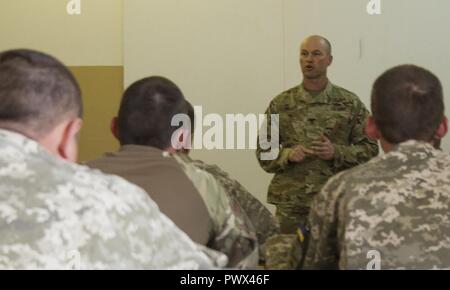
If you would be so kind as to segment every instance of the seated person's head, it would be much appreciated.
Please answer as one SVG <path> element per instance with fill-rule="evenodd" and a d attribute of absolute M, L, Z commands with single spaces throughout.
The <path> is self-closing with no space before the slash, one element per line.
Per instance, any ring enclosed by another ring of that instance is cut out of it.
<path fill-rule="evenodd" d="M 149 146 L 170 151 L 172 148 L 172 137 L 181 127 L 177 125 L 172 126 L 172 118 L 178 114 L 183 114 L 187 116 L 187 108 L 184 97 L 181 91 L 174 83 L 167 79 L 162 77 L 150 77 L 138 81 L 131 85 L 125 92 L 122 99 L 118 116 L 112 120 L 111 128 L 113 133 L 119 141 L 121 145 L 134 145 Z M 181 134 L 178 138 L 183 138 Z"/>
<path fill-rule="evenodd" d="M 410 140 L 415 140 L 428 142 L 437 147 L 447 132 L 447 120 L 444 114 L 444 107 L 442 86 L 438 78 L 430 72 L 422 68 L 412 65 L 403 65 L 391 69 L 382 74 L 375 82 L 373 86 L 371 101 L 371 107 L 373 116 L 369 118 L 366 129 L 368 136 L 374 139 L 379 139 L 383 148 L 386 152 L 391 150 L 392 146 Z"/>
<path fill-rule="evenodd" d="M 70 161 L 75 161 L 77 157 L 77 133 L 81 127 L 82 103 L 80 89 L 75 79 L 68 69 L 60 62 L 51 56 L 39 52 L 27 50 L 13 50 L 0 53 L 0 128 L 17 132 L 37 141 L 52 153 Z"/>

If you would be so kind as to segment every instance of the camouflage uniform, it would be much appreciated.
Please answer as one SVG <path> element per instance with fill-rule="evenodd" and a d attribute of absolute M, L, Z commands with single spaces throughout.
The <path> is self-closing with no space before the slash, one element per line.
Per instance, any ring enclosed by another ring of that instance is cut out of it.
<path fill-rule="evenodd" d="M 190 179 L 202 197 L 213 221 L 213 229 L 212 238 L 208 245 L 208 247 L 221 252 L 227 255 L 229 259 L 228 266 L 243 269 L 256 268 L 258 264 L 258 242 L 255 230 L 251 222 L 237 201 L 230 198 L 225 189 L 211 174 L 195 166 L 189 156 L 185 154 L 178 154 L 174 156 L 186 174 Z"/>
<path fill-rule="evenodd" d="M 277 160 L 260 160 L 261 153 L 265 152 L 258 140 L 257 158 L 262 168 L 269 173 L 275 173 L 268 190 L 268 202 L 277 206 L 277 216 L 280 221 L 281 231 L 285 233 L 293 233 L 298 224 L 305 224 L 313 198 L 330 177 L 340 171 L 367 161 L 378 154 L 378 147 L 376 143 L 368 139 L 364 131 L 366 118 L 369 114 L 364 105 L 355 94 L 328 82 L 327 87 L 317 95 L 313 96 L 301 85 L 293 88 L 276 97 L 271 103 L 266 112 L 270 123 L 270 114 L 279 114 L 279 126 L 280 150 Z M 300 163 L 290 163 L 288 157 L 294 146 L 299 145 L 309 148 L 312 142 L 320 137 L 321 133 L 328 137 L 334 145 L 336 154 L 334 160 L 326 161 L 314 156 L 308 156 Z M 268 126 L 268 139 L 270 139 L 270 126 Z"/>
<path fill-rule="evenodd" d="M 237 201 L 253 225 L 256 231 L 256 235 L 260 246 L 260 259 L 264 259 L 264 247 L 266 240 L 270 237 L 279 233 L 279 226 L 277 221 L 275 218 L 265 206 L 249 192 L 237 181 L 233 179 L 224 171 L 215 165 L 210 165 L 198 160 L 191 160 L 192 164 L 201 169 L 206 171 L 215 177 L 218 182 L 224 187 L 231 198 Z"/>
<path fill-rule="evenodd" d="M 0 130 L 0 269 L 188 269 L 211 268 L 214 264 L 208 257 L 215 257 L 218 266 L 226 264 L 226 257 L 218 253 L 208 251 L 204 253 L 162 213 L 144 191 L 118 177 L 104 174 L 80 165 L 69 163 L 51 154 L 36 142 L 17 133 Z"/>
<path fill-rule="evenodd" d="M 296 270 L 299 266 L 301 259 L 303 255 L 303 244 L 301 240 L 298 235 L 292 234 L 279 234 L 281 235 L 276 235 L 269 238 L 266 243 L 266 261 L 265 265 L 266 269 L 273 270 Z"/>
<path fill-rule="evenodd" d="M 374 159 L 368 163 L 342 173 L 330 180 L 314 202 L 310 218 L 311 234 L 304 266 L 309 268 L 366 269 L 371 260 L 370 251 L 378 251 L 382 269 L 421 269 L 450 268 L 450 155 L 435 149 L 430 144 L 414 141 L 409 141 L 399 145 L 396 149 L 385 155 Z"/>

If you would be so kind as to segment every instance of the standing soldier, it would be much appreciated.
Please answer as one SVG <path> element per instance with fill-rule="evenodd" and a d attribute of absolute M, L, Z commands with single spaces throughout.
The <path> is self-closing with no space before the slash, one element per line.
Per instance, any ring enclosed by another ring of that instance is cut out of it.
<path fill-rule="evenodd" d="M 275 174 L 268 189 L 268 202 L 277 206 L 276 214 L 283 233 L 295 233 L 298 226 L 305 225 L 313 197 L 319 192 L 321 188 L 330 177 L 340 171 L 357 165 L 367 161 L 378 154 L 378 147 L 376 143 L 368 139 L 364 131 L 365 121 L 369 114 L 364 105 L 356 95 L 331 83 L 327 77 L 327 68 L 332 62 L 331 46 L 328 40 L 320 36 L 310 36 L 302 42 L 300 54 L 300 63 L 304 79 L 301 84 L 277 96 L 270 104 L 266 112 L 270 124 L 270 118 L 272 114 L 279 114 L 279 128 L 280 152 L 275 160 L 262 160 L 261 155 L 266 147 L 258 141 L 257 157 L 261 166 L 265 171 Z M 267 132 L 272 132 L 269 126 Z"/>

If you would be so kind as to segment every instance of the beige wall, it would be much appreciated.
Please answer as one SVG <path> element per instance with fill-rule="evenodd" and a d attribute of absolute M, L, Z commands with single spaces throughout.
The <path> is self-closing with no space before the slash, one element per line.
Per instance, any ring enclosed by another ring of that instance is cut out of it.
<path fill-rule="evenodd" d="M 0 0 L 0 50 L 22 47 L 38 49 L 55 55 L 68 65 L 77 66 L 122 65 L 122 15 L 123 9 L 121 0 L 82 0 L 82 15 L 67 15 L 66 6 L 69 1 L 63 0 Z"/>
<path fill-rule="evenodd" d="M 15 48 L 31 48 L 49 53 L 57 57 L 70 67 L 80 84 L 83 93 L 84 109 L 84 123 L 80 136 L 80 161 L 92 159 L 106 151 L 117 148 L 117 143 L 109 133 L 109 121 L 117 113 L 120 97 L 123 91 L 123 65 L 122 57 L 123 49 L 122 30 L 123 0 L 81 0 L 81 15 L 67 15 L 66 6 L 69 1 L 63 0 L 0 0 L 0 51 Z"/>
<path fill-rule="evenodd" d="M 123 90 L 123 66 L 81 66 L 79 67 L 69 67 L 81 85 L 85 109 L 83 119 L 83 127 L 80 133 L 79 154 L 79 161 L 86 161 L 94 159 L 101 155 L 106 151 L 115 151 L 119 146 L 117 141 L 110 132 L 110 124 L 112 117 L 114 117 L 118 111 L 120 101 Z"/>
<path fill-rule="evenodd" d="M 124 26 L 124 69 L 126 85 L 140 78 L 150 75 L 162 75 L 171 79 L 179 85 L 187 98 L 195 105 L 203 106 L 204 114 L 215 113 L 242 113 L 263 112 L 272 97 L 284 88 L 283 39 L 283 10 L 279 0 L 233 0 L 221 1 L 199 0 L 180 1 L 174 0 L 129 0 L 125 3 Z M 246 186 L 255 196 L 264 201 L 270 177 L 259 168 L 254 150 L 195 150 L 193 156 L 219 165 Z"/>
<path fill-rule="evenodd" d="M 330 76 L 333 82 L 359 94 L 362 100 L 369 106 L 370 87 L 376 76 L 389 67 L 401 63 L 416 63 L 427 67 L 436 72 L 442 79 L 446 92 L 449 92 L 450 60 L 446 56 L 450 50 L 450 42 L 446 36 L 450 21 L 448 14 L 450 2 L 443 0 L 410 0 L 382 1 L 382 16 L 369 16 L 366 11 L 368 1 L 356 0 L 337 1 L 327 0 L 185 0 L 126 0 L 124 15 L 124 47 L 125 85 L 143 77 L 156 74 L 167 76 L 177 83 L 194 104 L 203 106 L 205 113 L 261 113 L 276 94 L 299 83 L 301 77 L 298 67 L 298 44 L 308 34 L 323 34 L 333 42 L 335 60 L 330 70 Z M 257 197 L 264 201 L 271 176 L 262 171 L 258 165 L 253 151 L 202 151 L 194 152 L 195 156 L 219 165 L 240 181 Z M 450 149 L 450 144 L 447 137 L 443 143 L 446 150 Z"/>

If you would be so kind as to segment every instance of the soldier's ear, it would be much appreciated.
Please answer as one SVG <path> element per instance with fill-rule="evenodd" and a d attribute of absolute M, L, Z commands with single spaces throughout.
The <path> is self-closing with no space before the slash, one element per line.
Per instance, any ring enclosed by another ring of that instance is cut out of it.
<path fill-rule="evenodd" d="M 368 137 L 373 140 L 377 140 L 381 139 L 381 134 L 372 116 L 371 116 L 367 119 L 366 123 L 365 130 Z"/>
<path fill-rule="evenodd" d="M 118 130 L 118 119 L 117 117 L 113 117 L 110 124 L 110 128 L 111 132 L 116 139 L 119 140 L 118 135 L 119 137 Z"/>
<path fill-rule="evenodd" d="M 176 150 L 177 151 L 181 150 L 182 151 L 187 149 L 187 150 L 191 149 L 191 143 L 192 139 L 190 129 L 187 129 L 182 127 L 175 131 L 172 136 L 171 141 L 172 148 Z"/>
<path fill-rule="evenodd" d="M 78 133 L 82 125 L 82 120 L 79 118 L 74 118 L 72 119 L 68 119 L 61 122 L 53 128 L 51 132 L 40 138 L 39 138 L 38 142 L 50 152 L 55 155 L 61 158 L 71 162 L 76 162 L 77 158 L 78 148 Z"/>
<path fill-rule="evenodd" d="M 446 116 L 444 116 L 443 119 L 440 124 L 435 134 L 435 139 L 441 140 L 439 139 L 441 139 L 447 134 L 448 130 L 448 120 Z"/>
<path fill-rule="evenodd" d="M 82 126 L 82 121 L 79 117 L 69 121 L 65 127 L 61 140 L 58 147 L 58 153 L 62 158 L 71 162 L 76 162 L 78 154 L 78 134 Z"/>

